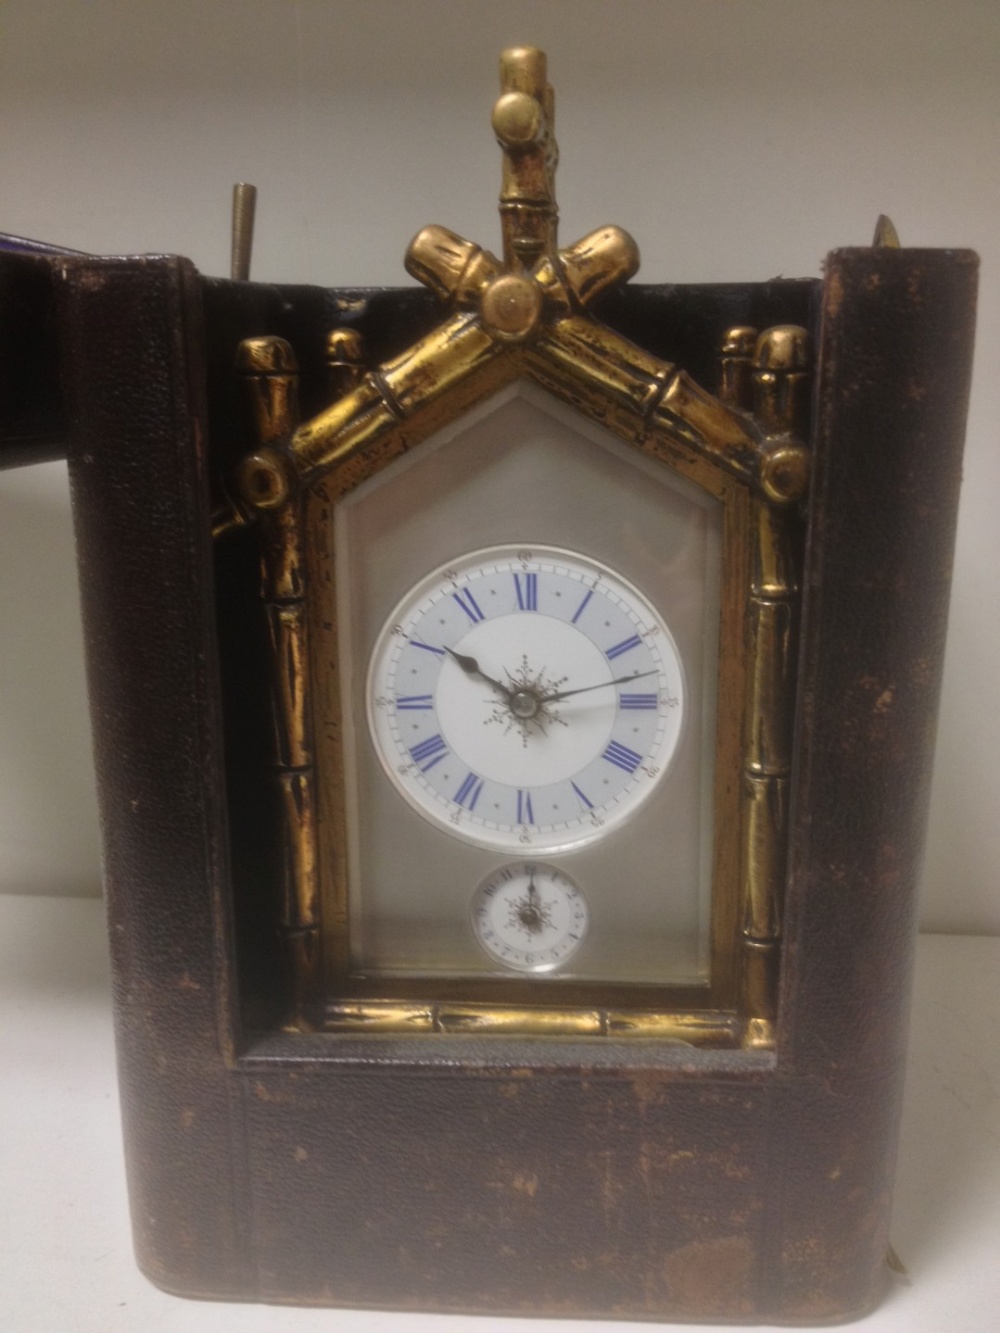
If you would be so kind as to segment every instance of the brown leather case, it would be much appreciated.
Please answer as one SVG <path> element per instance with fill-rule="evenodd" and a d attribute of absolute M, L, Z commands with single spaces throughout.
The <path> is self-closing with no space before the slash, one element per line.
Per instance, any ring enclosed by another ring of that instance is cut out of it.
<path fill-rule="evenodd" d="M 67 259 L 51 270 L 63 336 L 65 397 L 103 829 L 122 1099 L 135 1245 L 141 1267 L 159 1286 L 192 1296 L 490 1313 L 795 1323 L 851 1319 L 876 1303 L 883 1289 L 919 871 L 943 649 L 974 320 L 976 260 L 966 252 L 852 248 L 829 256 L 825 281 L 696 288 L 632 288 L 608 300 L 602 315 L 634 339 L 710 384 L 714 341 L 728 324 L 808 323 L 818 337 L 818 369 L 779 1018 L 776 1052 L 713 1051 L 642 1041 L 284 1033 L 266 886 L 269 837 L 256 820 L 255 717 L 263 695 L 249 614 L 238 608 L 254 557 L 239 535 L 216 567 L 208 528 L 212 486 L 242 448 L 231 365 L 237 339 L 266 332 L 318 350 L 331 322 L 362 324 L 377 360 L 400 349 L 437 319 L 428 297 L 414 292 L 330 292 L 205 281 L 180 258 Z M 306 401 L 320 368 L 303 365 Z"/>

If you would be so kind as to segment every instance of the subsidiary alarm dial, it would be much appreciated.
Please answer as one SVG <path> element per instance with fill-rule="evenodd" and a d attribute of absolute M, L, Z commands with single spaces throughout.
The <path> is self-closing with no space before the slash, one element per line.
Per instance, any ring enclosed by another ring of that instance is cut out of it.
<path fill-rule="evenodd" d="M 553 866 L 537 862 L 523 861 L 506 865 L 486 878 L 477 888 L 472 901 L 472 927 L 479 944 L 492 958 L 506 967 L 521 972 L 544 973 L 553 971 L 566 963 L 582 944 L 587 930 L 588 914 L 585 899 L 575 883 L 563 872 Z"/>
<path fill-rule="evenodd" d="M 684 716 L 683 671 L 676 646 L 665 620 L 639 591 L 606 567 L 578 553 L 547 547 L 503 546 L 471 553 L 426 576 L 403 598 L 378 637 L 371 660 L 367 692 L 370 733 L 383 768 L 401 796 L 425 818 L 457 838 L 495 849 L 567 850 L 600 837 L 620 825 L 649 797 L 676 752 Z"/>

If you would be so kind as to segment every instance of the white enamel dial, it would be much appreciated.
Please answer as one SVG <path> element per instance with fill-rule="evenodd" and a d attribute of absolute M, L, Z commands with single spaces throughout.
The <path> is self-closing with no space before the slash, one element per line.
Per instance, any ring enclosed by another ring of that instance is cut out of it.
<path fill-rule="evenodd" d="M 555 970 L 566 962 L 582 944 L 589 923 L 585 899 L 576 885 L 564 872 L 546 863 L 523 861 L 506 865 L 487 877 L 478 887 L 472 899 L 471 918 L 473 931 L 480 945 L 493 959 L 514 970 L 539 973 Z"/>
<path fill-rule="evenodd" d="M 381 763 L 398 792 L 426 819 L 464 840 L 489 848 L 538 851 L 570 850 L 614 830 L 650 796 L 675 754 L 684 717 L 683 671 L 668 625 L 641 593 L 609 569 L 584 556 L 557 548 L 504 546 L 473 552 L 424 577 L 401 601 L 378 637 L 370 664 L 367 693 L 370 732 Z"/>

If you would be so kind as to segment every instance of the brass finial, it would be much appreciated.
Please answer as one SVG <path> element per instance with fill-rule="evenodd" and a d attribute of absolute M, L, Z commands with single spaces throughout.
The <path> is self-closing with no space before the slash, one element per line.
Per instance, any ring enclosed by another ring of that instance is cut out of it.
<path fill-rule="evenodd" d="M 328 388 L 335 397 L 340 397 L 357 387 L 365 373 L 364 341 L 359 331 L 348 327 L 335 327 L 327 333 L 325 351 Z"/>
<path fill-rule="evenodd" d="M 901 244 L 897 230 L 891 219 L 886 214 L 880 214 L 877 220 L 872 245 L 879 248 L 900 248 Z"/>
<path fill-rule="evenodd" d="M 778 325 L 767 329 L 758 336 L 755 349 L 755 364 L 758 369 L 766 371 L 792 373 L 807 371 L 811 365 L 811 341 L 807 330 L 797 325 Z"/>
<path fill-rule="evenodd" d="M 504 155 L 500 206 L 505 266 L 511 270 L 529 271 L 543 255 L 555 252 L 558 215 L 555 201 L 554 180 L 557 152 L 554 136 L 554 96 L 548 82 L 545 53 L 530 46 L 506 49 L 500 57 L 501 95 L 494 107 L 492 124 Z"/>
<path fill-rule="evenodd" d="M 609 288 L 627 280 L 639 269 L 639 251 L 629 234 L 616 226 L 601 227 L 562 251 L 556 251 L 557 221 L 554 184 L 557 154 L 553 130 L 554 95 L 547 81 L 546 56 L 534 47 L 517 47 L 504 51 L 501 57 L 501 96 L 493 107 L 492 126 L 504 154 L 500 206 L 504 260 L 439 225 L 427 226 L 410 242 L 405 261 L 408 272 L 456 308 L 478 310 L 483 326 L 496 340 L 510 344 L 532 339 L 547 320 L 585 309 Z"/>
<path fill-rule="evenodd" d="M 722 401 L 732 406 L 747 410 L 751 410 L 753 403 L 753 360 L 759 332 L 756 327 L 745 325 L 735 325 L 726 330 L 719 349 L 719 376 L 718 395 Z"/>

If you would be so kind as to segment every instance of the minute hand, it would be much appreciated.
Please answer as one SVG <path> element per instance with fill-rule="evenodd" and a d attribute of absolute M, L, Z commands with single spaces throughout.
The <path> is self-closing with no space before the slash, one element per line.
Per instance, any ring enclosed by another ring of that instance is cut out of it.
<path fill-rule="evenodd" d="M 602 688 L 616 686 L 620 684 L 650 676 L 658 673 L 658 669 L 652 669 L 646 671 L 583 687 L 560 691 L 556 693 L 542 696 L 542 703 L 557 702 L 578 694 Z"/>

